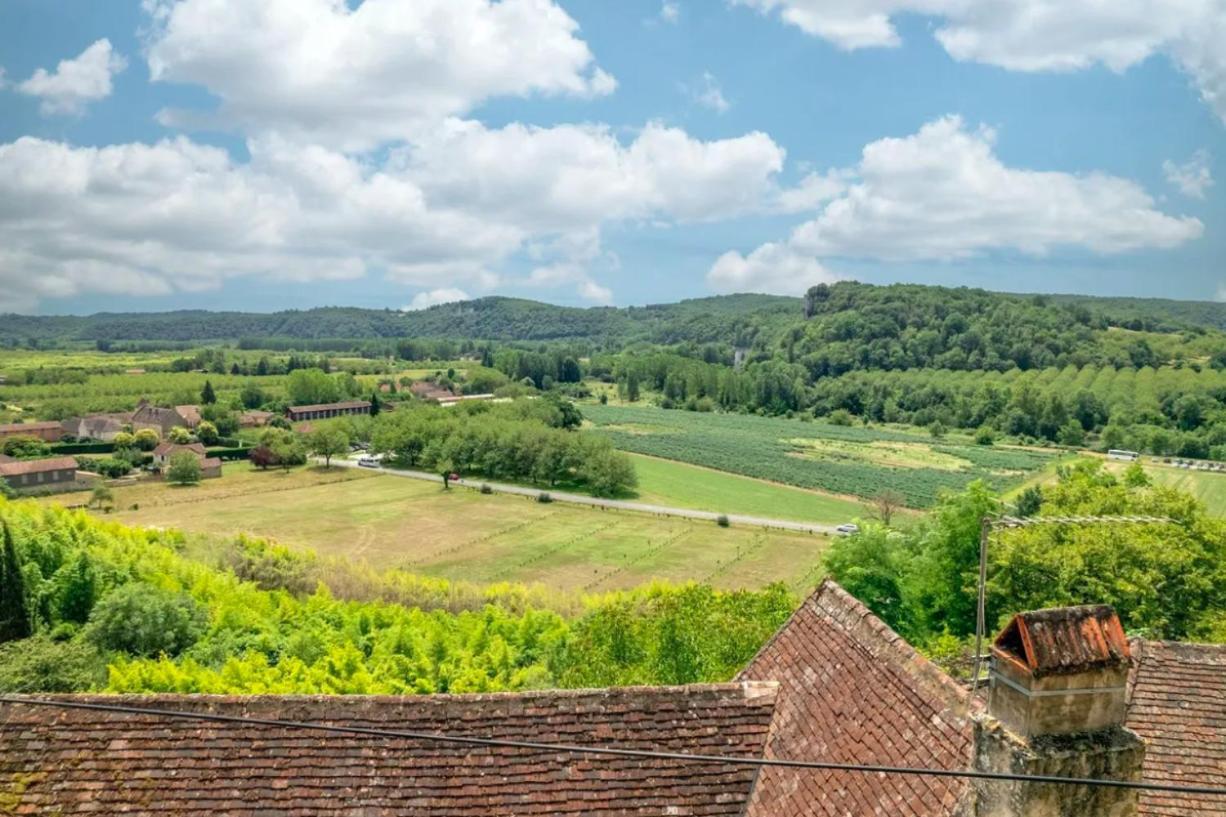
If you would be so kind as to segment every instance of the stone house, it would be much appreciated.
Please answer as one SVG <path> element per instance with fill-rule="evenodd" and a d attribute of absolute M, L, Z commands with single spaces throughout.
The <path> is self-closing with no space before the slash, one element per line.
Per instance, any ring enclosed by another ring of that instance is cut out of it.
<path fill-rule="evenodd" d="M 70 484 L 76 481 L 77 463 L 73 457 L 63 456 L 58 457 L 30 460 L 17 460 L 6 457 L 0 458 L 0 476 L 13 488 L 20 491 Z"/>

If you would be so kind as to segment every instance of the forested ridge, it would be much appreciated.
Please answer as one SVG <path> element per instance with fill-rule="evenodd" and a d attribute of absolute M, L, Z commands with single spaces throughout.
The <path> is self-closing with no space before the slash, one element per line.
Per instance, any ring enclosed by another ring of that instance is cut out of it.
<path fill-rule="evenodd" d="M 930 365 L 962 369 L 956 350 L 964 351 L 970 368 L 1055 365 L 1049 357 L 1080 352 L 1107 328 L 1166 333 L 1226 328 L 1226 304 L 1064 295 L 1014 295 L 975 289 L 912 285 L 876 286 L 845 282 L 816 288 L 807 298 L 744 294 L 691 299 L 676 303 L 628 307 L 567 307 L 508 297 L 488 297 L 415 311 L 333 307 L 265 313 L 191 310 L 157 313 L 103 313 L 87 316 L 0 315 L 0 344 L 139 341 L 194 342 L 243 339 L 352 340 L 409 337 L 440 337 L 511 341 L 581 340 L 619 345 L 640 341 L 665 345 L 689 342 L 768 348 L 783 340 L 799 355 L 813 354 L 819 344 L 869 341 L 872 349 L 854 358 L 830 355 L 830 369 Z M 1039 359 L 1028 360 L 1023 352 L 1026 346 L 1037 348 Z M 953 352 L 954 356 L 935 363 L 932 358 Z M 952 346 L 940 341 L 954 337 Z"/>

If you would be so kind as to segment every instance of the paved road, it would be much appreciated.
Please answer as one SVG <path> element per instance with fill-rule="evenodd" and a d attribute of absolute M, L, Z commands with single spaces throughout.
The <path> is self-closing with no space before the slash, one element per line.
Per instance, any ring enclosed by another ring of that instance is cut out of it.
<path fill-rule="evenodd" d="M 718 520 L 720 513 L 627 501 L 598 498 L 585 495 L 549 490 L 552 501 L 597 507 L 640 512 L 714 522 Z M 821 534 L 832 534 L 837 532 L 834 526 L 734 514 L 725 514 L 731 524 Z M 495 492 L 536 498 L 543 490 L 522 486 L 478 480 L 461 479 L 451 484 L 478 490 L 481 485 L 487 485 Z M 425 472 L 387 468 L 367 470 L 388 475 L 441 483 L 441 475 Z M 355 460 L 333 460 L 334 465 L 353 468 L 359 467 Z"/>

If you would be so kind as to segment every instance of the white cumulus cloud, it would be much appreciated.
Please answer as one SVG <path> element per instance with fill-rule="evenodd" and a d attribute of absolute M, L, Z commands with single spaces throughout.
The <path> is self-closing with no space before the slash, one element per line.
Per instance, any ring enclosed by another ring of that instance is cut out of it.
<path fill-rule="evenodd" d="M 112 91 L 114 75 L 124 70 L 127 64 L 123 56 L 114 51 L 109 40 L 104 38 L 96 41 L 75 58 L 62 60 L 52 73 L 40 67 L 29 78 L 15 85 L 18 92 L 40 98 L 40 111 L 45 115 L 63 114 L 80 115 L 89 103 L 108 97 Z"/>
<path fill-rule="evenodd" d="M 1017 71 L 1062 71 L 1082 69 L 1099 64 L 1119 73 L 1157 53 L 1165 54 L 1192 77 L 1206 103 L 1226 122 L 1226 0 L 944 0 L 733 0 L 766 13 L 777 11 L 784 21 L 844 49 L 897 46 L 902 43 L 893 18 L 906 13 L 936 17 L 935 36 L 948 53 L 957 60 L 981 62 Z"/>
<path fill-rule="evenodd" d="M 1186 196 L 1203 199 L 1208 188 L 1213 185 L 1208 152 L 1202 149 L 1195 152 L 1187 162 L 1176 163 L 1168 159 L 1162 165 L 1166 180 Z"/>
<path fill-rule="evenodd" d="M 145 0 L 153 22 L 147 45 L 150 74 L 154 80 L 202 85 L 222 100 L 215 120 L 248 133 L 275 131 L 296 139 L 360 149 L 404 138 L 447 116 L 462 115 L 489 98 L 539 93 L 590 96 L 610 93 L 617 83 L 597 65 L 574 20 L 550 0 L 366 0 L 353 9 L 343 0 Z M 162 122 L 188 124 L 201 120 L 201 114 L 167 110 Z"/>
<path fill-rule="evenodd" d="M 805 292 L 809 287 L 819 283 L 832 283 L 841 277 L 829 271 L 814 257 L 798 251 L 785 244 L 768 243 L 760 246 L 745 256 L 735 251 L 729 251 L 718 258 L 707 274 L 708 285 L 717 293 L 760 292 L 775 294 L 796 295 Z"/>
<path fill-rule="evenodd" d="M 439 288 L 431 290 L 420 292 L 415 295 L 409 305 L 401 311 L 415 311 L 425 309 L 431 306 L 462 301 L 470 300 L 471 296 L 463 290 L 456 288 Z"/>
<path fill-rule="evenodd" d="M 28 305 L 45 298 L 104 291 L 143 294 L 201 290 L 240 276 L 299 281 L 359 277 L 377 268 L 393 281 L 427 289 L 489 290 L 501 280 L 497 269 L 518 254 L 536 250 L 541 269 L 560 264 L 567 276 L 552 279 L 595 302 L 609 302 L 612 293 L 593 279 L 587 265 L 602 257 L 598 231 L 604 223 L 645 219 L 689 221 L 726 217 L 754 207 L 771 189 L 784 152 L 761 133 L 703 143 L 680 131 L 650 123 L 626 143 L 599 126 L 489 128 L 474 122 L 450 120 L 427 138 L 395 150 L 379 160 L 268 135 L 247 140 L 250 161 L 238 162 L 225 151 L 180 138 L 157 143 L 87 148 L 27 137 L 0 147 L 0 287 Z"/>
<path fill-rule="evenodd" d="M 994 250 L 1012 250 L 1040 256 L 1064 248 L 1076 248 L 1104 254 L 1147 248 L 1170 248 L 1201 236 L 1204 225 L 1194 217 L 1169 215 L 1157 209 L 1154 200 L 1134 181 L 1099 173 L 1075 174 L 1008 167 L 994 153 L 995 132 L 987 128 L 968 129 L 959 117 L 949 116 L 930 122 L 909 137 L 880 139 L 865 146 L 859 165 L 814 178 L 838 178 L 846 187 L 829 198 L 836 188 L 822 189 L 816 216 L 795 228 L 784 244 L 766 244 L 744 258 L 734 253 L 724 255 L 710 270 L 709 282 L 716 289 L 728 289 L 728 281 L 761 280 L 763 288 L 778 289 L 778 281 L 799 264 L 795 256 L 823 260 L 835 257 L 904 261 L 962 259 Z"/>

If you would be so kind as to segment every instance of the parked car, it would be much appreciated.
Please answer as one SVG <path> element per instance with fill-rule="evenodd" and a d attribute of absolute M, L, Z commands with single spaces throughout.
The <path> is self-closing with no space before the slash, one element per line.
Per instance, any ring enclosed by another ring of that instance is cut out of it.
<path fill-rule="evenodd" d="M 375 468 L 381 467 L 381 461 L 375 458 L 368 456 L 364 456 L 358 459 L 358 464 L 360 467 Z"/>
<path fill-rule="evenodd" d="M 840 525 L 836 528 L 836 532 L 841 535 L 851 535 L 859 532 L 859 526 L 853 523 L 847 523 Z"/>
<path fill-rule="evenodd" d="M 451 481 L 460 481 L 460 474 L 453 472 L 449 474 L 448 479 Z"/>

